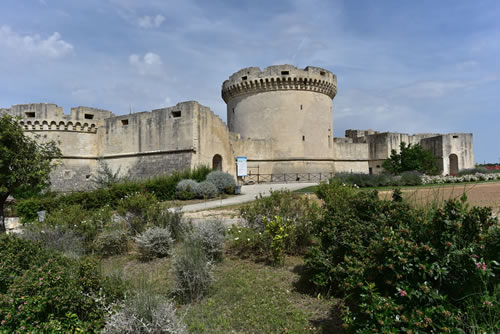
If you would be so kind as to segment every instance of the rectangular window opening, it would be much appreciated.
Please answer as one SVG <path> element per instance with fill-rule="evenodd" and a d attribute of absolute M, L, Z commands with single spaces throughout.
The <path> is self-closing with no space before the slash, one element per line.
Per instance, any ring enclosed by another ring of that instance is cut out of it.
<path fill-rule="evenodd" d="M 326 72 L 322 71 L 320 71 L 320 75 L 323 76 L 327 75 L 326 74 Z"/>
<path fill-rule="evenodd" d="M 128 119 L 123 119 L 121 120 L 122 126 L 124 126 L 128 125 Z"/>
<path fill-rule="evenodd" d="M 300 106 L 300 110 L 303 110 L 303 105 L 301 104 Z"/>
<path fill-rule="evenodd" d="M 181 117 L 181 111 L 172 111 L 171 114 L 173 118 L 177 118 Z"/>
<path fill-rule="evenodd" d="M 94 117 L 94 115 L 92 114 L 84 114 L 84 118 L 87 119 L 92 120 Z"/>
<path fill-rule="evenodd" d="M 235 111 L 235 109 L 233 107 L 232 110 L 233 114 Z"/>
<path fill-rule="evenodd" d="M 243 80 L 247 80 L 247 76 L 243 76 L 242 79 Z"/>
<path fill-rule="evenodd" d="M 458 138 L 459 136 L 458 135 L 454 135 L 453 138 Z"/>
<path fill-rule="evenodd" d="M 25 113 L 26 117 L 33 118 L 35 117 L 35 112 L 27 112 Z"/>
<path fill-rule="evenodd" d="M 305 136 L 302 136 L 302 140 L 305 141 Z"/>
<path fill-rule="evenodd" d="M 289 71 L 281 71 L 281 75 L 289 75 Z"/>

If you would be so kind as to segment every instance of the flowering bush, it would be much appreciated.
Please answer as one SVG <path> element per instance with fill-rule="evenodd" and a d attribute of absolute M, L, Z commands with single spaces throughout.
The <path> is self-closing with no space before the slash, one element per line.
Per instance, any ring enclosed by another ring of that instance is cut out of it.
<path fill-rule="evenodd" d="M 285 258 L 285 251 L 286 243 L 290 237 L 290 235 L 293 235 L 293 231 L 295 226 L 291 221 L 279 216 L 275 216 L 272 220 L 265 219 L 265 236 L 270 239 L 270 250 L 273 257 L 273 262 L 277 265 L 283 265 Z"/>
<path fill-rule="evenodd" d="M 312 230 L 313 222 L 317 220 L 320 214 L 319 207 L 313 202 L 306 197 L 294 193 L 288 190 L 282 190 L 280 191 L 271 191 L 271 195 L 268 197 L 259 196 L 254 202 L 244 205 L 240 210 L 240 216 L 245 219 L 248 226 L 258 232 L 264 233 L 266 229 L 266 222 L 272 220 L 277 216 L 282 217 L 282 219 L 294 227 L 289 230 L 289 234 L 285 241 L 285 252 L 289 254 L 299 254 L 304 252 L 305 248 L 311 244 L 312 240 Z"/>
<path fill-rule="evenodd" d="M 327 294 L 344 298 L 345 303 L 342 308 L 342 317 L 347 328 L 354 332 L 450 332 L 461 327 L 470 332 L 468 304 L 481 308 L 484 301 L 491 302 L 496 313 L 500 310 L 498 303 L 493 298 L 498 281 L 493 280 L 493 275 L 499 275 L 498 253 L 493 252 L 490 233 L 498 228 L 498 221 L 491 217 L 491 210 L 486 208 L 469 208 L 464 201 L 450 200 L 441 208 L 425 210 L 414 208 L 403 201 L 381 201 L 376 192 L 360 192 L 351 187 L 333 183 L 329 185 L 320 185 L 316 194 L 324 201 L 326 213 L 315 227 L 321 242 L 308 253 L 306 262 L 314 284 Z M 483 322 L 478 325 L 487 332 L 494 328 Z"/>
<path fill-rule="evenodd" d="M 2 268 L 0 278 L 0 332 L 5 333 L 31 332 L 35 333 L 78 332 L 94 332 L 103 326 L 107 305 L 117 300 L 123 296 L 123 285 L 118 281 L 112 282 L 100 275 L 98 262 L 87 258 L 76 260 L 68 258 L 54 250 L 43 248 L 37 243 L 12 236 L 2 235 L 0 239 L 0 268 Z"/>
<path fill-rule="evenodd" d="M 253 256 L 258 255 L 258 256 L 266 254 L 266 251 L 269 247 L 267 238 L 265 238 L 263 233 L 251 228 L 238 226 L 233 225 L 228 231 L 228 250 L 242 257 L 249 257 Z"/>
<path fill-rule="evenodd" d="M 455 183 L 470 182 L 487 181 L 500 180 L 500 173 L 476 173 L 474 174 L 470 174 L 459 176 L 444 176 L 438 175 L 434 176 L 422 175 L 422 184 L 436 184 Z"/>

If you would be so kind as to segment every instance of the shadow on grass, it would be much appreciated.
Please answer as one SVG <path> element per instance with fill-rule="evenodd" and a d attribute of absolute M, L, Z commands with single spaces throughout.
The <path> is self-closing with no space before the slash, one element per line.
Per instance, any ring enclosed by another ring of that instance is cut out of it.
<path fill-rule="evenodd" d="M 317 318 L 310 321 L 313 326 L 320 329 L 320 333 L 328 334 L 332 333 L 344 333 L 342 326 L 342 321 L 340 317 L 339 301 L 332 298 L 332 307 L 327 316 Z M 292 270 L 292 272 L 298 275 L 299 279 L 293 283 L 293 286 L 296 291 L 303 294 L 318 298 L 319 296 L 318 292 L 311 279 L 311 273 L 307 269 L 306 265 L 302 264 L 300 265 L 296 265 Z"/>

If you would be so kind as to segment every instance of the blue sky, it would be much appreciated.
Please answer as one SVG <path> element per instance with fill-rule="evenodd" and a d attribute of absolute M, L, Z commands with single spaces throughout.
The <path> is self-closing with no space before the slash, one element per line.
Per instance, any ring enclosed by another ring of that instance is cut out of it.
<path fill-rule="evenodd" d="M 308 65 L 323 67 L 338 75 L 338 93 L 333 108 L 335 136 L 341 136 L 349 128 L 407 132 L 474 132 L 476 162 L 500 162 L 500 1 L 398 1 L 344 0 L 249 1 L 87 0 L 1 0 L 0 7 L 0 107 L 33 102 L 52 102 L 62 106 L 67 114 L 71 107 L 82 105 L 108 109 L 118 114 L 170 106 L 182 101 L 195 100 L 209 107 L 225 119 L 225 105 L 220 96 L 221 83 L 239 69 L 250 66 L 266 67 L 270 65 L 288 63 L 302 68 Z"/>

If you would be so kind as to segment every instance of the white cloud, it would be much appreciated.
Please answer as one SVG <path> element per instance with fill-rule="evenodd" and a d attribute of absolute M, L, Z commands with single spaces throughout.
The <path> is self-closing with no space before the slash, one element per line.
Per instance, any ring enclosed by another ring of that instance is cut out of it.
<path fill-rule="evenodd" d="M 51 58 L 59 58 L 71 53 L 74 48 L 71 44 L 61 39 L 61 35 L 57 32 L 55 32 L 46 39 L 42 39 L 39 34 L 29 35 L 21 35 L 14 31 L 8 26 L 0 26 L 0 47 L 17 53 L 24 56 L 28 55 L 41 56 Z"/>
<path fill-rule="evenodd" d="M 133 66 L 141 75 L 148 76 L 157 76 L 162 75 L 162 67 L 163 63 L 160 56 L 152 52 L 149 52 L 142 56 L 135 54 L 129 55 L 129 64 Z"/>
<path fill-rule="evenodd" d="M 165 17 L 161 15 L 158 15 L 154 16 L 144 16 L 139 18 L 137 22 L 138 26 L 145 29 L 154 28 L 158 28 L 164 22 L 165 18 Z"/>

